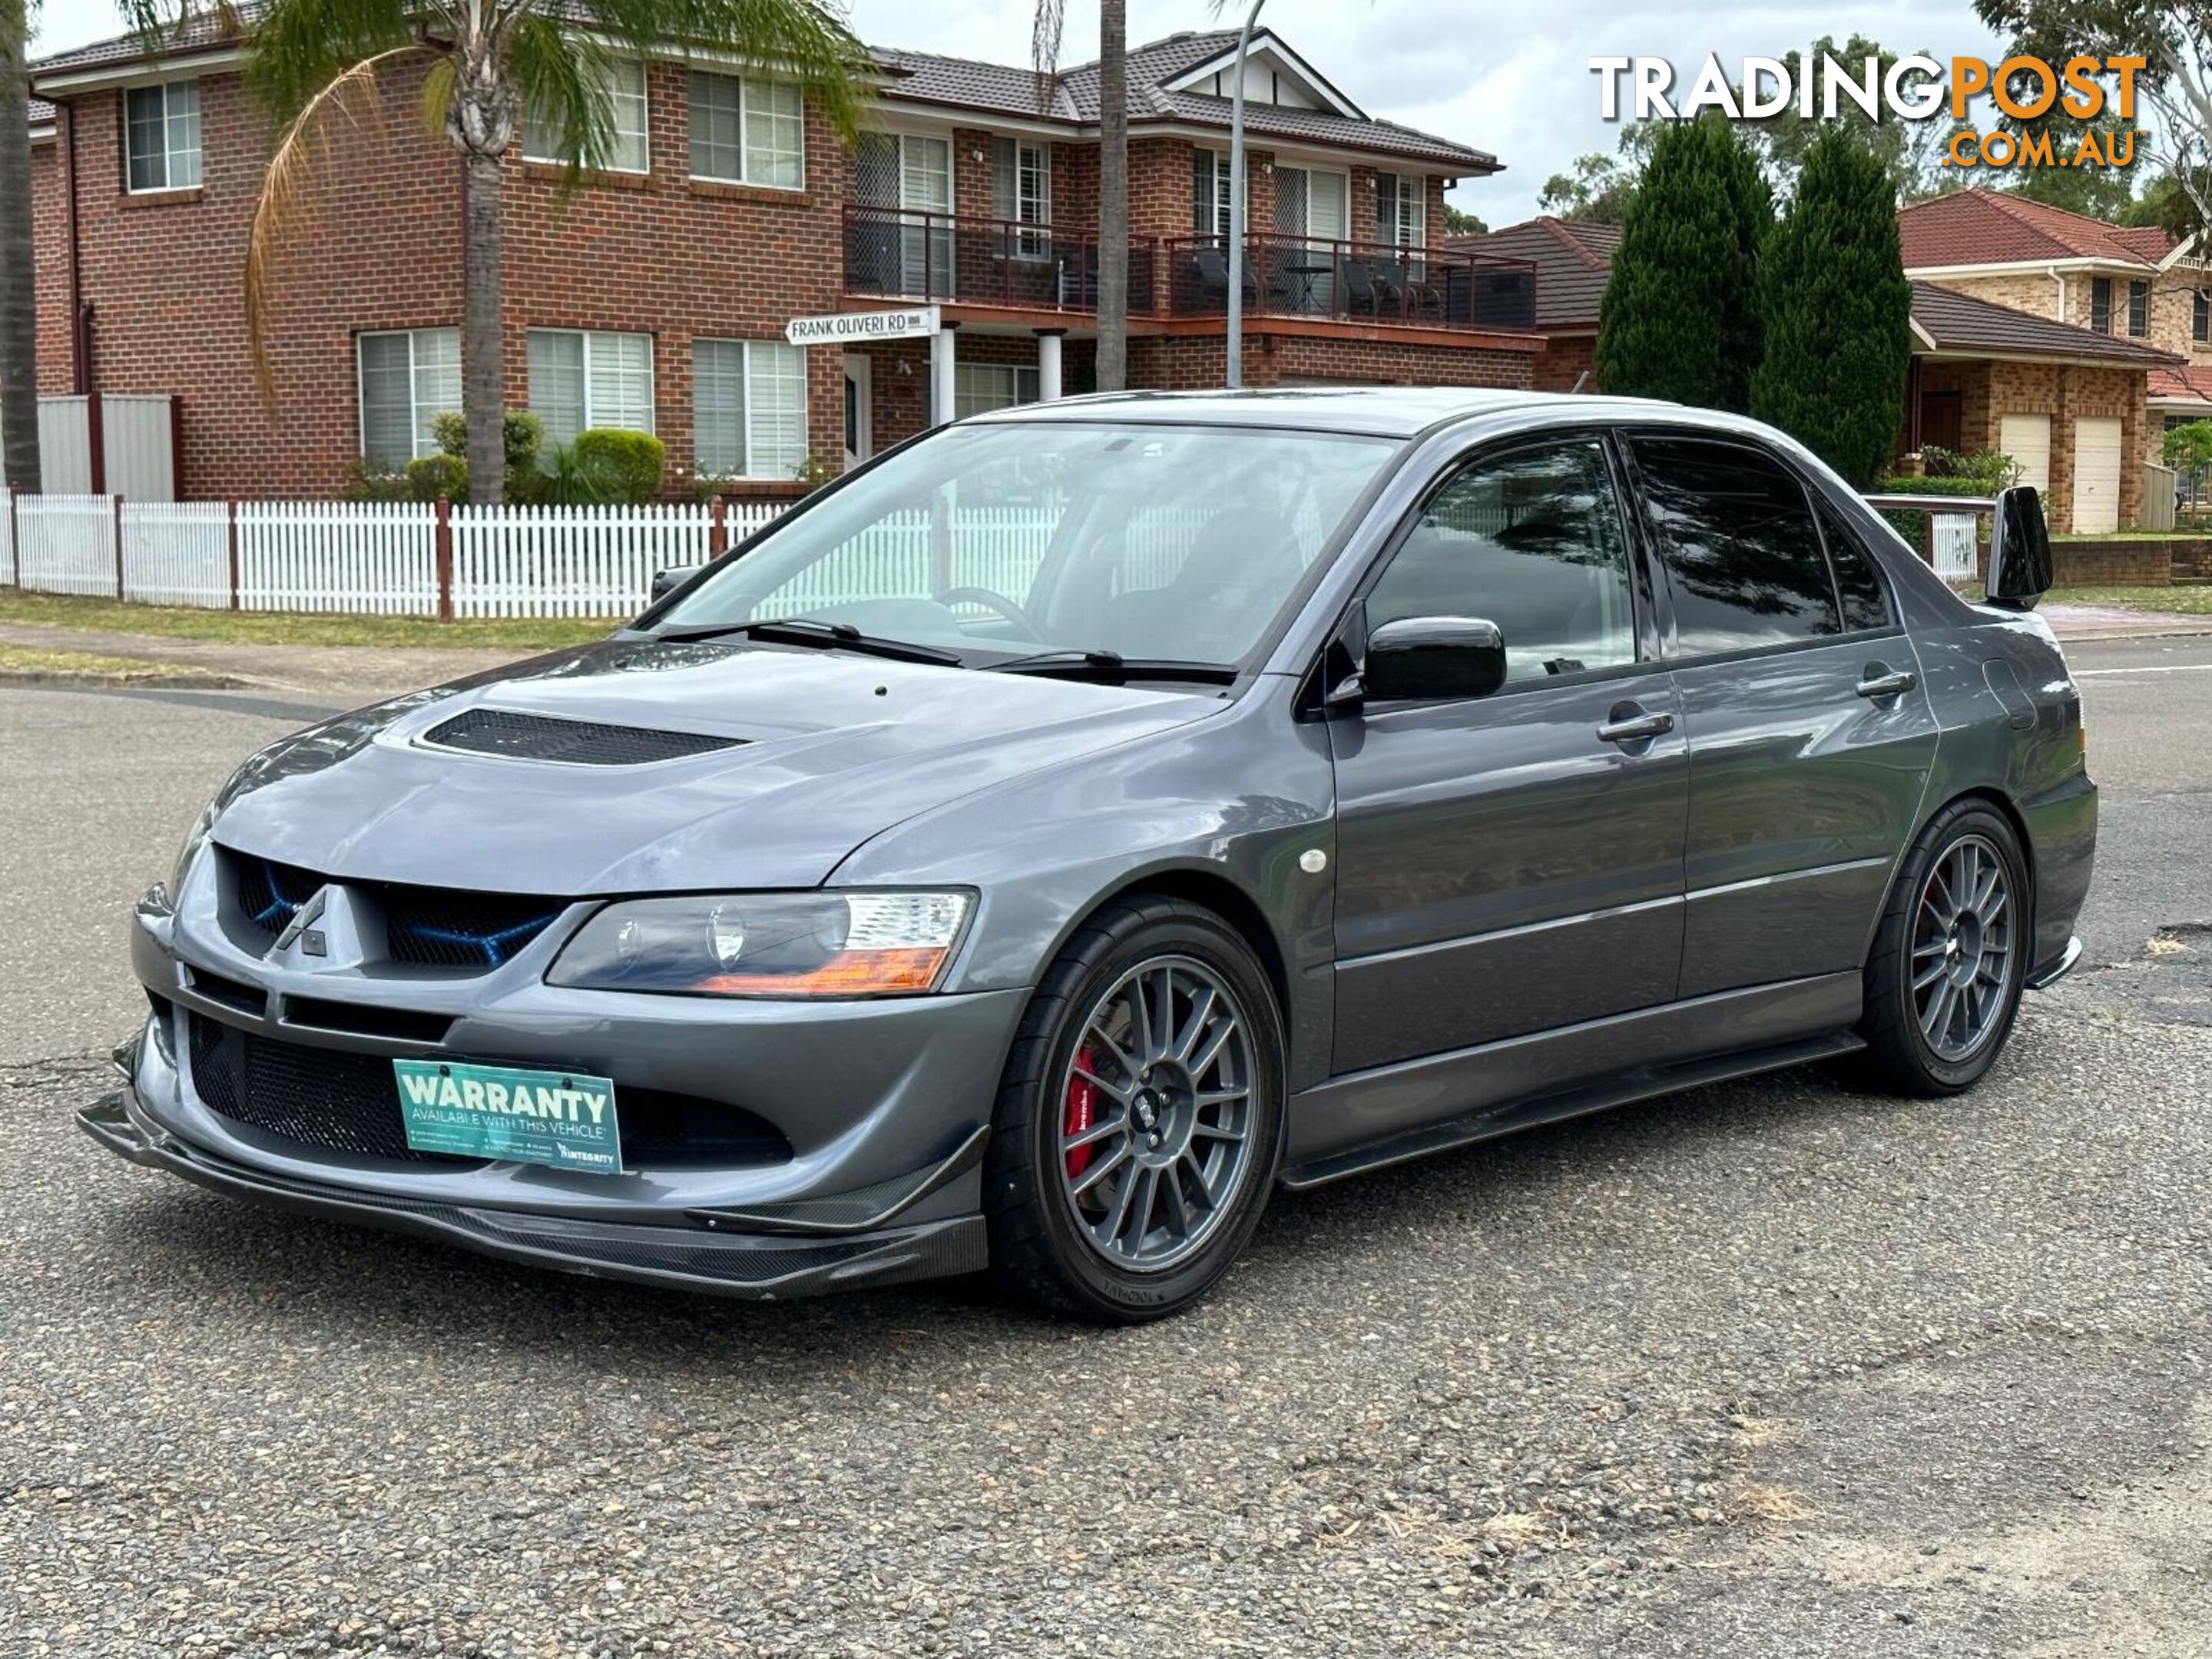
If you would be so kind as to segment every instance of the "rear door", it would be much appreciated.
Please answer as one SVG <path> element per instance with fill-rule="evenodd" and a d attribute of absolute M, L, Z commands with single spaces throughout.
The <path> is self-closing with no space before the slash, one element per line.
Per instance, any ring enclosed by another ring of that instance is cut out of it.
<path fill-rule="evenodd" d="M 1481 617 L 1501 628 L 1511 664 L 1506 684 L 1486 698 L 1369 705 L 1357 716 L 1330 720 L 1338 797 L 1336 1071 L 1352 1072 L 1662 1003 L 1673 997 L 1680 955 L 1682 854 L 1687 793 L 1686 755 L 1674 693 L 1662 662 L 1610 446 L 1597 434 L 1553 435 L 1476 454 L 1443 474 L 1364 595 L 1367 627 L 1411 616 Z"/>
<path fill-rule="evenodd" d="M 1878 567 L 1853 533 L 1780 457 L 1751 440 L 1645 431 L 1627 443 L 1658 555 L 1667 634 L 1690 752 L 1682 997 L 1858 969 L 1892 869 L 1914 826 L 1936 739 L 1936 721 Z"/>

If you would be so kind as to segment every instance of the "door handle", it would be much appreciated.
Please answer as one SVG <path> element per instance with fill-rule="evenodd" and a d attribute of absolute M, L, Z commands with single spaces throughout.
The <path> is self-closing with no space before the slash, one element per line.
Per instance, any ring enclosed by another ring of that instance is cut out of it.
<path fill-rule="evenodd" d="M 1632 702 L 1614 706 L 1607 722 L 1597 727 L 1595 734 L 1601 741 L 1626 745 L 1644 743 L 1674 730 L 1675 720 L 1672 712 L 1648 712 Z"/>
<path fill-rule="evenodd" d="M 1871 700 L 1878 700 L 1899 696 L 1913 689 L 1917 684 L 1917 676 L 1909 671 L 1888 671 L 1883 664 L 1869 665 L 1866 675 L 1855 687 L 1857 696 Z"/>

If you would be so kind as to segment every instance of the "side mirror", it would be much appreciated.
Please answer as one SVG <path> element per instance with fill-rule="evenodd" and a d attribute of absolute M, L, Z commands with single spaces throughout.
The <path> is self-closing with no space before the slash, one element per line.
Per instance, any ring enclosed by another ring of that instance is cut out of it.
<path fill-rule="evenodd" d="M 1399 618 L 1373 629 L 1367 641 L 1361 685 L 1366 698 L 1379 700 L 1473 699 L 1493 693 L 1507 678 L 1508 665 L 1503 632 L 1489 620 L 1452 617 Z"/>
<path fill-rule="evenodd" d="M 704 566 L 691 565 L 667 568 L 657 572 L 653 578 L 650 588 L 650 601 L 657 603 L 698 573 Z"/>
<path fill-rule="evenodd" d="M 2013 609 L 2029 610 L 2053 584 L 2053 566 L 2048 531 L 2037 489 L 2021 485 L 1999 492 L 1992 527 L 1986 588 L 1988 601 Z"/>

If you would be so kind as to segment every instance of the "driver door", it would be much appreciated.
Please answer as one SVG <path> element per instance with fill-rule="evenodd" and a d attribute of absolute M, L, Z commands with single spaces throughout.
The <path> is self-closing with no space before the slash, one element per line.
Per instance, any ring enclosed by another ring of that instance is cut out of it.
<path fill-rule="evenodd" d="M 1330 721 L 1338 802 L 1334 1068 L 1339 1074 L 1418 1059 L 1668 1002 L 1675 995 L 1681 953 L 1688 767 L 1677 695 L 1657 648 L 1644 562 L 1638 557 L 1607 439 L 1578 433 L 1485 451 L 1445 473 L 1407 524 L 1365 596 L 1367 628 L 1414 615 L 1482 617 L 1500 627 L 1510 659 L 1506 683 L 1485 698 L 1376 704 Z"/>

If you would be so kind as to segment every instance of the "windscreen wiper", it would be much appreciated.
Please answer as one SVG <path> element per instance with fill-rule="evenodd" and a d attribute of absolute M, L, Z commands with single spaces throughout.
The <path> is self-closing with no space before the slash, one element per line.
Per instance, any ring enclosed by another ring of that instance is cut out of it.
<path fill-rule="evenodd" d="M 987 665 L 990 672 L 1092 680 L 1106 684 L 1126 684 L 1134 682 L 1192 682 L 1231 685 L 1240 673 L 1234 666 L 1216 663 L 1152 658 L 1127 658 L 1109 649 L 1052 649 Z"/>
<path fill-rule="evenodd" d="M 963 659 L 955 652 L 866 634 L 848 623 L 826 622 L 808 618 L 789 618 L 754 622 L 707 623 L 660 629 L 653 637 L 665 641 L 696 641 L 734 635 L 768 642 L 843 649 L 895 660 L 957 667 L 965 665 Z"/>

